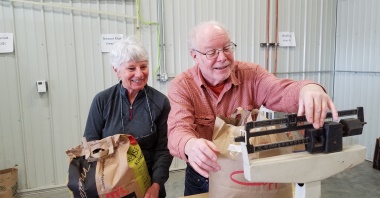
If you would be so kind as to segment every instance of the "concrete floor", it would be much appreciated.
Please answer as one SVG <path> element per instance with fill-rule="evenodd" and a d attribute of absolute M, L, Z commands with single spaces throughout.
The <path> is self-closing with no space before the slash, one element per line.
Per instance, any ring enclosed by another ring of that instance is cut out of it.
<path fill-rule="evenodd" d="M 342 198 L 340 197 L 349 198 L 380 198 L 380 171 L 373 168 L 372 169 L 373 163 L 368 161 L 366 161 L 353 168 L 329 178 L 322 181 L 322 198 Z"/>
<path fill-rule="evenodd" d="M 322 193 L 322 198 L 365 198 L 380 198 L 380 171 L 372 168 L 373 162 L 366 161 L 346 171 L 340 173 L 334 176 L 329 178 L 322 181 Z M 175 198 L 183 196 L 184 182 L 184 171 L 177 172 L 171 172 L 170 178 L 166 185 L 168 190 L 168 198 Z"/>
<path fill-rule="evenodd" d="M 372 168 L 372 162 L 366 161 L 346 171 L 329 178 L 322 181 L 322 198 L 342 198 L 340 197 L 349 198 L 371 198 L 380 197 L 380 171 Z M 166 182 L 167 196 L 169 198 L 177 198 L 183 196 L 184 182 L 184 171 L 174 171 L 170 173 L 170 177 L 167 183 Z M 34 194 L 20 196 L 18 197 L 37 198 L 67 198 L 71 195 L 66 191 L 60 191 L 56 191 L 46 192 L 42 194 Z"/>

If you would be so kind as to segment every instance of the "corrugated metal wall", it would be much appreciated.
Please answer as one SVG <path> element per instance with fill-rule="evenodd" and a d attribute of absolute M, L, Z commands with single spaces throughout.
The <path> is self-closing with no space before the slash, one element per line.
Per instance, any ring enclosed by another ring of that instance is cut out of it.
<path fill-rule="evenodd" d="M 193 65 L 187 49 L 187 36 L 190 29 L 200 21 L 215 19 L 229 27 L 232 39 L 238 44 L 236 59 L 244 61 L 252 61 L 266 66 L 266 49 L 259 44 L 266 42 L 266 34 L 267 0 L 242 0 L 238 1 L 218 0 L 195 0 L 191 1 L 169 0 L 141 0 L 141 14 L 145 21 L 160 22 L 162 7 L 163 19 L 160 27 L 153 25 L 145 25 L 138 20 L 128 16 L 137 16 L 137 3 L 132 0 L 116 0 L 112 1 L 100 0 L 37 0 L 31 1 L 13 0 L 0 1 L 0 32 L 12 32 L 15 37 L 15 53 L 0 54 L 0 109 L 0 169 L 19 164 L 20 176 L 20 189 L 35 189 L 64 184 L 66 175 L 68 159 L 64 151 L 80 143 L 90 103 L 96 93 L 117 82 L 108 62 L 108 53 L 102 53 L 100 47 L 100 34 L 112 34 L 137 35 L 141 38 L 150 55 L 151 74 L 148 83 L 166 94 L 171 78 Z M 334 60 L 337 70 L 351 70 L 346 67 L 346 61 L 365 64 L 362 68 L 368 68 L 363 71 L 379 71 L 375 61 L 379 54 L 377 32 L 379 32 L 378 17 L 372 12 L 361 11 L 365 9 L 374 9 L 376 0 L 368 1 L 364 7 L 356 5 L 360 1 L 302 0 L 279 1 L 279 31 L 295 32 L 297 47 L 279 47 L 277 72 L 278 76 L 296 79 L 311 79 L 324 85 L 329 93 L 334 93 L 335 100 L 339 108 L 349 108 L 365 105 L 360 97 L 350 100 L 343 98 L 348 92 L 340 88 L 353 83 L 352 88 L 361 88 L 361 93 L 367 93 L 360 83 L 354 84 L 352 78 L 364 83 L 376 78 L 378 74 L 337 72 L 334 87 Z M 275 42 L 275 0 L 270 0 L 270 27 L 269 42 Z M 47 80 L 49 91 L 43 94 L 37 93 L 35 83 L 39 80 Z M 378 136 L 374 132 L 379 126 L 369 125 L 372 134 L 359 137 L 367 139 L 358 143 L 371 146 L 371 138 Z M 359 20 L 352 22 L 347 13 L 360 14 L 359 18 L 370 21 L 365 27 Z M 274 48 L 269 50 L 269 70 L 274 72 Z M 163 82 L 157 80 L 156 71 L 169 75 L 169 81 Z M 373 120 L 378 119 L 378 115 L 368 116 L 369 104 L 374 104 L 366 96 L 366 116 Z M 159 40 L 158 30 L 161 26 L 162 58 L 158 59 L 159 47 Z M 175 169 L 185 167 L 183 161 L 175 160 L 171 168 Z M 362 37 L 357 38 L 360 28 L 366 29 L 365 42 L 359 41 Z M 335 41 L 337 45 L 337 58 L 335 61 Z M 361 96 L 357 94 L 351 88 L 352 96 Z M 367 150 L 368 160 L 373 151 Z M 356 49 L 359 42 L 362 50 Z M 338 28 L 336 41 L 335 40 L 336 27 Z M 364 77 L 362 81 L 357 75 Z M 356 101 L 349 104 L 343 102 Z M 361 52 L 360 57 L 355 54 Z"/>
<path fill-rule="evenodd" d="M 377 9 L 380 8 L 380 1 L 376 0 L 363 1 L 355 0 L 340 0 L 337 12 L 337 21 L 335 71 L 334 101 L 340 109 L 345 109 L 360 106 L 364 106 L 365 119 L 368 123 L 364 128 L 364 135 L 344 139 L 346 144 L 358 143 L 366 146 L 366 159 L 373 161 L 375 144 L 375 139 L 380 137 L 380 106 L 378 101 L 380 96 L 380 90 L 379 86 L 380 82 L 380 16 Z"/>

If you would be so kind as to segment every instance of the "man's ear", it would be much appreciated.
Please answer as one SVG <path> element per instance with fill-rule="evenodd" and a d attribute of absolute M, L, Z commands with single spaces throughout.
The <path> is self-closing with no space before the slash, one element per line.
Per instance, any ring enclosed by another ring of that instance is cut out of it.
<path fill-rule="evenodd" d="M 195 51 L 191 50 L 190 53 L 191 56 L 195 61 L 197 53 Z"/>

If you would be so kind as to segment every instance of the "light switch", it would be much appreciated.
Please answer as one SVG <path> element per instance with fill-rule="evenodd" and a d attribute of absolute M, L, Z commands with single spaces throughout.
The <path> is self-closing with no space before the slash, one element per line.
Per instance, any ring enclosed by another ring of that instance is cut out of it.
<path fill-rule="evenodd" d="M 37 81 L 36 84 L 37 88 L 37 92 L 41 93 L 45 93 L 47 90 L 47 82 L 45 81 Z"/>

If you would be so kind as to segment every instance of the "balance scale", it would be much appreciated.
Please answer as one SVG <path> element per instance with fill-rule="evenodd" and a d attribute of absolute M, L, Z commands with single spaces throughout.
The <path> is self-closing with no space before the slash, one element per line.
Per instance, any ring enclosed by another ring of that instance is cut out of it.
<path fill-rule="evenodd" d="M 235 138 L 235 142 L 241 142 L 242 152 L 244 167 L 244 175 L 246 179 L 252 182 L 285 183 L 295 183 L 295 198 L 321 198 L 321 180 L 325 179 L 355 166 L 359 164 L 365 160 L 365 147 L 360 145 L 342 146 L 342 138 L 344 137 L 362 134 L 364 122 L 363 107 L 359 107 L 356 109 L 337 112 L 339 116 L 357 115 L 357 119 L 353 118 L 341 119 L 339 123 L 335 122 L 326 122 L 322 128 L 315 130 L 311 124 L 299 124 L 306 121 L 306 117 L 293 114 L 286 115 L 284 119 L 276 119 L 252 122 L 247 123 L 245 127 L 245 136 L 240 136 Z M 249 138 L 253 137 L 298 130 L 305 129 L 304 138 L 302 139 L 254 146 L 248 143 Z M 248 154 L 282 147 L 298 145 L 299 144 L 305 144 L 306 151 L 283 155 L 259 159 L 250 160 Z M 287 127 L 252 133 L 248 133 L 253 128 L 280 124 L 285 124 Z M 331 113 L 328 113 L 326 118 L 332 118 Z"/>

